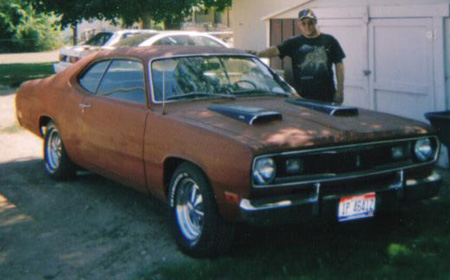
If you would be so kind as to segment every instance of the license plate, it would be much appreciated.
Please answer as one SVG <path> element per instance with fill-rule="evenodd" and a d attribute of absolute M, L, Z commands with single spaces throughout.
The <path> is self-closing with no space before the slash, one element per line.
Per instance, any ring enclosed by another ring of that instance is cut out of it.
<path fill-rule="evenodd" d="M 374 192 L 361 195 L 349 197 L 341 197 L 339 203 L 338 215 L 338 219 L 340 222 L 352 220 L 372 217 L 374 216 L 376 200 L 376 196 Z"/>

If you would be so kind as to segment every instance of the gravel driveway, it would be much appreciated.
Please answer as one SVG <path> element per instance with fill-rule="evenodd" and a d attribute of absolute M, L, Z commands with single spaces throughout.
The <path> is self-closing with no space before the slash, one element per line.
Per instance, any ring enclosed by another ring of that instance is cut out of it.
<path fill-rule="evenodd" d="M 81 174 L 76 181 L 58 183 L 48 178 L 43 170 L 42 155 L 42 140 L 29 132 L 21 129 L 15 121 L 14 90 L 0 91 L 0 185 L 0 279 L 136 279 L 143 275 L 152 275 L 159 267 L 181 262 L 196 262 L 178 252 L 166 223 L 164 205 L 152 198 L 141 194 L 99 176 L 89 173 Z"/>

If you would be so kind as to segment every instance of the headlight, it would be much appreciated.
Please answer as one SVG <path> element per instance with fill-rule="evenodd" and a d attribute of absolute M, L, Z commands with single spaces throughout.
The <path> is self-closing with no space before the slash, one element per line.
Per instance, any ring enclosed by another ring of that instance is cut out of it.
<path fill-rule="evenodd" d="M 426 138 L 424 139 L 417 140 L 414 146 L 414 152 L 418 160 L 423 162 L 429 160 L 433 157 L 434 153 L 434 152 L 430 139 Z"/>
<path fill-rule="evenodd" d="M 290 175 L 293 174 L 298 174 L 303 172 L 304 166 L 303 160 L 298 158 L 294 158 L 296 159 L 290 159 L 286 160 L 286 173 Z"/>
<path fill-rule="evenodd" d="M 262 158 L 255 161 L 253 173 L 253 178 L 257 184 L 265 184 L 270 183 L 274 180 L 276 172 L 275 161 L 271 158 Z"/>
<path fill-rule="evenodd" d="M 407 149 L 403 146 L 396 146 L 391 148 L 391 155 L 393 159 L 397 160 L 401 159 L 405 159 L 407 155 L 406 151 Z"/>

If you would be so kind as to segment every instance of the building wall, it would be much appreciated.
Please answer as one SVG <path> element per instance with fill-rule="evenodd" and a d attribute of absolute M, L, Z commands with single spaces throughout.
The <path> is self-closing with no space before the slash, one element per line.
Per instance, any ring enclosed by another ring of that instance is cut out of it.
<path fill-rule="evenodd" d="M 445 26 L 445 44 L 444 48 L 445 64 L 445 70 L 446 90 L 446 106 L 447 110 L 450 109 L 450 19 L 446 18 L 444 26 Z"/>
<path fill-rule="evenodd" d="M 261 50 L 265 48 L 268 43 L 266 39 L 266 27 L 265 22 L 261 20 L 264 16 L 293 6 L 302 1 L 296 0 L 285 0 L 281 1 L 277 0 L 233 0 L 233 28 L 234 46 L 238 48 L 253 50 Z"/>
<path fill-rule="evenodd" d="M 377 5 L 390 6 L 395 5 L 419 5 L 434 4 L 438 4 L 449 3 L 449 0 L 330 0 L 315 0 L 311 5 L 311 7 L 317 6 L 318 7 L 335 7 L 344 6 Z"/>

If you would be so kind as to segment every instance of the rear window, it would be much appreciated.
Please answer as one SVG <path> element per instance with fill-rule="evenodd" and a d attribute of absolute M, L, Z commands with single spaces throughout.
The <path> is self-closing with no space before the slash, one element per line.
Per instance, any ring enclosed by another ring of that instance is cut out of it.
<path fill-rule="evenodd" d="M 113 33 L 109 32 L 102 32 L 95 35 L 84 44 L 86 45 L 97 46 L 101 46 L 105 45 L 108 40 L 113 36 Z"/>

